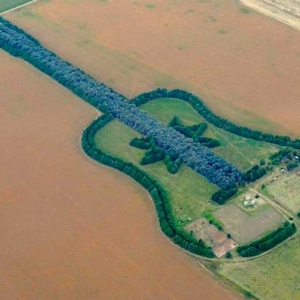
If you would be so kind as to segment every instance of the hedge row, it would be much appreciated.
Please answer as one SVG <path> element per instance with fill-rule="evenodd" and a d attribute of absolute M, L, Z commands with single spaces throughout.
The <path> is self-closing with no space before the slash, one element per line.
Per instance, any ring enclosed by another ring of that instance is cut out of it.
<path fill-rule="evenodd" d="M 150 140 L 152 139 L 146 138 L 148 139 L 142 138 L 135 138 L 131 140 L 129 144 L 131 145 L 129 146 L 135 147 L 139 149 L 145 150 L 149 150 L 153 145 L 154 143 L 155 142 Z"/>
<path fill-rule="evenodd" d="M 143 157 L 140 162 L 141 165 L 145 165 L 152 164 L 159 161 L 163 160 L 165 156 L 165 152 L 160 148 L 154 145 L 147 151 L 145 153 Z"/>
<path fill-rule="evenodd" d="M 22 58 L 64 86 L 102 111 L 111 113 L 125 124 L 129 126 L 141 134 L 149 137 L 153 137 L 157 146 L 168 152 L 176 152 L 183 162 L 213 183 L 222 188 L 229 188 L 242 180 L 242 174 L 239 170 L 222 158 L 215 154 L 207 148 L 187 138 L 182 134 L 172 128 L 165 126 L 149 114 L 139 109 L 125 98 L 103 84 L 97 81 L 79 69 L 64 61 L 54 53 L 49 51 L 23 31 L 4 19 L 0 17 L 0 47 L 11 54 Z"/>
<path fill-rule="evenodd" d="M 175 243 L 184 249 L 192 253 L 210 258 L 214 258 L 214 255 L 211 248 L 205 245 L 201 240 L 197 240 L 192 236 L 183 230 L 178 229 L 175 220 L 173 216 L 168 194 L 158 182 L 138 167 L 131 163 L 118 158 L 113 157 L 110 155 L 97 148 L 94 141 L 95 134 L 103 127 L 114 118 L 111 114 L 104 114 L 92 122 L 90 126 L 86 128 L 82 136 L 82 147 L 86 154 L 98 162 L 114 168 L 129 176 L 145 188 L 150 194 L 153 200 L 158 216 L 160 226 L 165 235 L 169 237 Z"/>
<path fill-rule="evenodd" d="M 294 223 L 289 223 L 287 220 L 282 227 L 280 227 L 272 232 L 261 238 L 255 241 L 248 244 L 237 247 L 237 251 L 240 256 L 245 257 L 249 257 L 256 256 L 262 253 L 271 249 L 279 244 L 291 236 L 297 231 L 296 227 Z"/>

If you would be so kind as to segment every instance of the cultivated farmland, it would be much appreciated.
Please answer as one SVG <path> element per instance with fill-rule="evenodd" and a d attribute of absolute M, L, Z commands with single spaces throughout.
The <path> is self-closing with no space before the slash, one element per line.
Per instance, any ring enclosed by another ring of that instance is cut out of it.
<path fill-rule="evenodd" d="M 215 283 L 188 256 L 177 249 L 163 237 L 158 228 L 151 201 L 146 193 L 124 176 L 89 160 L 83 153 L 80 147 L 80 137 L 83 130 L 97 115 L 96 111 L 42 74 L 26 64 L 0 51 L 1 66 L 0 89 L 1 100 L 0 119 L 2 140 L 0 150 L 2 164 L 0 175 L 1 189 L 0 212 L 1 242 L 0 277 L 1 281 L 0 292 L 1 299 L 59 299 L 139 299 L 142 294 L 145 299 L 167 299 L 182 298 L 197 299 L 200 293 L 207 299 L 238 299 Z"/>
<path fill-rule="evenodd" d="M 256 13 L 244 14 L 234 1 L 213 0 L 209 1 L 178 1 L 168 0 L 164 1 L 154 0 L 152 9 L 147 6 L 148 1 L 143 0 L 137 1 L 74 1 L 53 0 L 47 3 L 37 3 L 6 16 L 43 42 L 46 46 L 64 58 L 79 66 L 88 73 L 130 98 L 139 94 L 157 87 L 182 88 L 203 96 L 205 100 L 214 111 L 240 124 L 273 132 L 299 134 L 300 122 L 298 117 L 300 88 L 296 83 L 300 66 L 299 46 L 300 37 L 297 31 Z"/>
<path fill-rule="evenodd" d="M 173 1 L 146 3 L 142 1 L 128 4 L 103 1 L 53 1 L 46 3 L 39 3 L 31 9 L 26 8 L 9 15 L 13 20 L 42 40 L 46 46 L 119 91 L 130 97 L 153 87 L 181 87 L 201 94 L 213 110 L 240 124 L 269 131 L 299 134 L 298 104 L 296 100 L 299 95 L 299 87 L 295 82 L 299 68 L 299 35 L 290 29 L 233 4 L 224 5 L 221 1 L 200 1 L 202 10 L 195 9 L 196 2 Z M 185 200 L 183 194 L 172 203 L 181 227 L 202 214 L 213 218 L 211 203 L 203 201 L 213 192 L 215 187 L 201 178 L 196 178 L 193 173 L 186 173 L 185 166 L 174 176 L 166 173 L 164 163 L 143 167 L 165 185 L 172 186 L 177 196 L 184 192 L 191 192 Z M 242 141 L 211 127 L 205 134 L 209 137 L 222 141 L 223 147 L 214 149 L 218 154 L 245 170 L 255 163 L 259 157 L 268 155 L 275 150 L 267 147 L 257 147 L 255 142 Z M 263 282 L 259 276 L 264 276 L 264 265 L 259 258 L 250 262 L 250 273 L 241 275 L 240 270 L 247 266 L 245 262 L 219 264 L 223 269 L 214 268 L 230 280 L 266 299 L 274 299 L 274 291 L 267 286 L 254 283 L 248 284 L 253 281 Z M 133 132 L 124 128 L 114 120 L 95 137 L 100 148 L 111 145 L 119 147 L 118 155 L 127 156 L 136 163 L 143 155 L 142 151 L 135 149 L 131 153 L 127 142 L 133 137 L 140 137 Z M 293 283 L 291 277 L 285 276 L 290 282 L 280 281 L 276 283 L 282 299 L 294 299 L 295 289 L 290 289 Z M 299 252 L 297 244 L 289 242 L 275 250 L 272 254 L 275 261 L 280 259 L 280 250 L 288 245 L 292 254 Z M 124 11 L 130 11 L 133 27 L 123 19 Z M 290 257 L 285 262 L 291 267 L 298 262 Z M 185 121 L 191 122 L 192 114 L 186 114 Z M 195 185 L 195 190 L 187 188 L 190 182 Z M 283 275 L 287 275 L 288 267 L 282 269 Z M 277 281 L 276 273 L 269 281 Z M 237 151 L 240 146 L 245 151 Z M 172 180 L 178 175 L 177 182 Z M 85 57 L 81 53 L 90 53 Z M 180 188 L 183 183 L 186 189 Z M 277 37 L 271 35 L 275 32 Z"/>

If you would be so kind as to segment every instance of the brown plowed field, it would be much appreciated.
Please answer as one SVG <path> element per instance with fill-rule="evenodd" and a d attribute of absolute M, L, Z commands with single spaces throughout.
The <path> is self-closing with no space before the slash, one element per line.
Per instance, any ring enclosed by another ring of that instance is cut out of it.
<path fill-rule="evenodd" d="M 300 66 L 300 33 L 296 30 L 255 12 L 246 13 L 236 1 L 212 0 L 208 1 L 188 0 L 173 0 L 99 1 L 95 0 L 79 1 L 52 0 L 31 5 L 5 16 L 27 30 L 43 42 L 46 46 L 85 70 L 89 73 L 130 97 L 158 86 L 185 88 L 204 96 L 205 101 L 217 112 L 233 120 L 246 125 L 276 132 L 290 132 L 300 136 L 300 87 L 298 83 Z M 267 125 L 259 116 L 273 122 Z M 275 126 L 276 122 L 283 127 Z"/>
<path fill-rule="evenodd" d="M 92 161 L 83 154 L 80 147 L 80 137 L 83 130 L 96 116 L 96 111 L 64 89 L 28 65 L 0 51 L 1 70 L 0 83 L 0 119 L 1 137 L 0 156 L 1 160 L 0 183 L 0 300 L 41 300 L 156 299 L 238 299 L 211 279 L 205 271 L 190 257 L 178 249 L 165 238 L 159 230 L 151 201 L 146 193 L 125 176 Z"/>

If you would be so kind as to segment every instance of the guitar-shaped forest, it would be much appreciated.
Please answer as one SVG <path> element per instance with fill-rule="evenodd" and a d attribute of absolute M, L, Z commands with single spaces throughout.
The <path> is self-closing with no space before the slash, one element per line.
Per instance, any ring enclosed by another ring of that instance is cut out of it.
<path fill-rule="evenodd" d="M 68 89 L 103 113 L 84 131 L 82 138 L 82 147 L 87 155 L 100 163 L 114 168 L 131 177 L 148 191 L 152 198 L 155 206 L 162 231 L 178 245 L 192 253 L 210 258 L 239 256 L 246 257 L 260 255 L 293 235 L 297 231 L 293 218 L 297 212 L 275 209 L 270 203 L 271 177 L 282 176 L 287 172 L 297 172 L 300 153 L 300 140 L 264 132 L 237 125 L 213 113 L 197 96 L 186 91 L 159 89 L 140 95 L 130 100 L 90 76 L 78 68 L 63 60 L 54 53 L 46 49 L 34 38 L 5 19 L 0 18 L 0 47 L 12 55 L 23 59 Z M 261 222 L 261 228 L 255 233 L 241 235 L 241 227 L 248 216 L 251 222 Z M 240 223 L 232 224 L 232 218 L 238 219 Z M 273 221 L 265 224 L 266 217 Z M 215 237 L 222 234 L 221 242 Z"/>

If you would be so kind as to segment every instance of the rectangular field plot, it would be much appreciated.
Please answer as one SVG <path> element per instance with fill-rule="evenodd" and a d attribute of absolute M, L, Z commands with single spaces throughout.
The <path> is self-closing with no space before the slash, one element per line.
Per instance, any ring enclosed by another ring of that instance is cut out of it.
<path fill-rule="evenodd" d="M 188 232 L 192 232 L 192 233 L 197 239 L 201 239 L 208 245 L 213 249 L 214 254 L 218 257 L 222 257 L 228 252 L 237 247 L 238 244 L 233 240 L 227 237 L 226 233 L 222 231 L 217 229 L 214 225 L 210 224 L 206 219 L 201 218 L 187 225 L 185 228 Z"/>
<path fill-rule="evenodd" d="M 14 8 L 21 5 L 25 4 L 32 1 L 33 0 L 0 0 L 0 13 L 1 13 Z"/>
<path fill-rule="evenodd" d="M 230 233 L 234 240 L 235 240 L 239 243 L 244 244 L 248 242 L 257 238 L 275 227 L 283 221 L 283 216 L 280 214 L 272 207 L 259 212 L 254 216 L 250 216 L 235 205 L 231 204 L 217 210 L 215 215 L 224 225 L 224 230 L 229 233 Z"/>
<path fill-rule="evenodd" d="M 266 186 L 266 193 L 278 201 L 279 201 L 285 206 L 292 210 L 294 213 L 298 213 L 300 210 L 300 176 L 293 172 L 292 173 L 288 173 L 278 176 L 276 180 Z"/>

